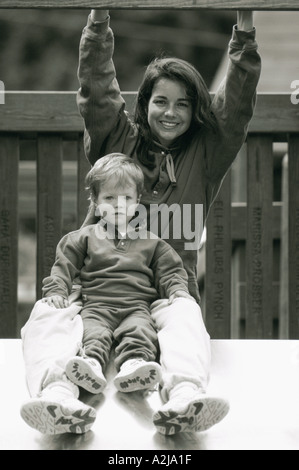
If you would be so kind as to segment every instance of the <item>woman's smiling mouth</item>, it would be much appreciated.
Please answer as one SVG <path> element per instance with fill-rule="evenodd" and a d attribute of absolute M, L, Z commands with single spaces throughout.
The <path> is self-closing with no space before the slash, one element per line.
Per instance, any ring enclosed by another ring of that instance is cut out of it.
<path fill-rule="evenodd" d="M 160 121 L 160 124 L 166 129 L 172 129 L 174 128 L 179 124 L 175 122 L 164 121 Z"/>

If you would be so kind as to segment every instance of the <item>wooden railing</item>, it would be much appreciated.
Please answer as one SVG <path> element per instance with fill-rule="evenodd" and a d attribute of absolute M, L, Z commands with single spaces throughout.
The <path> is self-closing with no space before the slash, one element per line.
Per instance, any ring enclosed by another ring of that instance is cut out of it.
<path fill-rule="evenodd" d="M 206 260 L 206 270 L 204 284 L 204 309 L 207 326 L 212 338 L 246 337 L 251 338 L 273 338 L 273 240 L 280 241 L 282 259 L 279 285 L 275 289 L 280 288 L 287 305 L 279 322 L 284 328 L 278 337 L 299 338 L 299 112 L 299 105 L 291 104 L 290 94 L 259 94 L 246 145 L 247 161 L 247 203 L 231 202 L 231 173 L 226 177 L 221 190 L 210 212 L 207 225 Z M 18 233 L 19 209 L 18 187 L 20 152 L 21 144 L 29 139 L 35 143 L 32 158 L 36 163 L 36 222 L 37 226 L 36 279 L 36 297 L 40 298 L 42 278 L 48 274 L 54 259 L 56 245 L 62 234 L 62 175 L 63 149 L 65 141 L 72 141 L 76 152 L 74 159 L 78 168 L 77 175 L 69 176 L 77 188 L 77 227 L 86 215 L 87 203 L 84 188 L 84 178 L 89 166 L 84 154 L 82 141 L 83 123 L 76 106 L 75 93 L 50 93 L 6 92 L 5 104 L 0 106 L 0 329 L 0 337 L 15 337 L 18 311 L 17 293 L 18 283 Z M 284 200 L 273 203 L 273 142 L 288 142 L 288 177 L 284 191 Z M 236 292 L 232 272 L 235 247 L 241 242 L 245 248 L 245 310 L 232 317 L 232 306 Z M 128 111 L 132 111 L 135 93 L 124 93 Z M 243 325 L 243 332 L 238 328 L 241 320 Z"/>
<path fill-rule="evenodd" d="M 199 9 L 222 10 L 239 10 L 243 9 L 258 10 L 294 10 L 299 9 L 299 0 L 142 0 L 144 1 L 136 0 L 0 0 L 0 8 L 71 8 L 81 9 L 85 8 L 122 9 L 167 9 L 171 8 L 180 9 Z"/>

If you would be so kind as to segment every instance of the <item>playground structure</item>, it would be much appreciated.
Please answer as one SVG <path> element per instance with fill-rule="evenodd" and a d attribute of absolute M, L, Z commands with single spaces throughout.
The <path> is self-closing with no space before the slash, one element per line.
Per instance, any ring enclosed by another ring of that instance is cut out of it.
<path fill-rule="evenodd" d="M 111 363 L 107 374 L 108 386 L 104 396 L 81 397 L 98 409 L 98 418 L 92 431 L 83 435 L 43 436 L 27 426 L 19 416 L 19 405 L 27 398 L 21 340 L 17 339 L 18 244 L 20 208 L 26 208 L 27 200 L 19 200 L 17 188 L 22 186 L 20 152 L 29 140 L 34 142 L 34 163 L 36 183 L 37 263 L 36 296 L 40 296 L 42 278 L 47 275 L 54 258 L 55 249 L 62 232 L 62 202 L 65 196 L 63 161 L 65 145 L 71 145 L 77 156 L 75 172 L 72 164 L 70 173 L 77 195 L 74 211 L 79 225 L 85 216 L 87 204 L 83 180 L 89 166 L 84 156 L 82 139 L 83 123 L 76 106 L 75 93 L 34 92 L 5 92 L 5 105 L 0 106 L 0 335 L 0 376 L 9 378 L 2 387 L 0 405 L 3 425 L 0 432 L 0 449 L 65 449 L 104 450 L 127 449 L 165 451 L 181 450 L 298 450 L 299 394 L 299 190 L 299 106 L 296 93 L 269 90 L 259 90 L 256 109 L 250 126 L 247 140 L 227 177 L 211 210 L 207 224 L 206 265 L 204 280 L 204 305 L 207 327 L 212 337 L 212 362 L 210 391 L 230 398 L 231 410 L 226 419 L 206 433 L 184 434 L 169 438 L 155 434 L 151 421 L 152 409 L 161 401 L 157 390 L 144 397 L 137 394 L 116 394 L 110 382 L 115 372 Z M 178 8 L 277 10 L 299 10 L 299 0 L 282 1 L 242 0 L 229 1 L 199 0 L 130 1 L 0 0 L 0 8 Z M 283 161 L 281 201 L 273 198 L 273 163 L 277 149 L 282 147 L 286 156 Z M 243 272 L 244 312 L 237 311 L 239 304 L 236 273 L 236 253 L 240 254 Z M 279 261 L 280 270 L 278 282 L 273 282 L 273 267 L 276 262 L 277 246 L 280 252 Z M 132 112 L 135 93 L 124 93 L 128 110 Z M 278 379 L 284 386 L 283 397 L 278 386 Z M 112 418 L 117 416 L 117 426 Z"/>
<path fill-rule="evenodd" d="M 247 202 L 232 200 L 231 191 L 231 170 L 226 177 L 219 195 L 213 206 L 207 223 L 206 266 L 204 284 L 204 311 L 208 312 L 206 322 L 212 338 L 299 338 L 298 316 L 299 312 L 299 197 L 298 193 L 299 171 L 298 159 L 299 141 L 299 118 L 295 84 L 293 93 L 259 93 L 255 113 L 250 126 L 246 145 L 241 151 L 247 163 Z M 88 166 L 83 151 L 82 140 L 83 124 L 76 107 L 75 93 L 46 92 L 5 92 L 5 104 L 0 107 L 0 160 L 1 176 L 0 199 L 0 236 L 1 322 L 0 337 L 14 338 L 17 333 L 18 239 L 18 196 L 15 190 L 18 181 L 20 148 L 23 142 L 30 139 L 36 142 L 37 256 L 36 297 L 40 296 L 42 278 L 47 275 L 54 259 L 55 247 L 62 234 L 62 178 L 63 149 L 65 142 L 71 142 L 75 145 L 78 157 L 77 208 L 77 224 L 82 221 L 87 208 L 83 182 Z M 11 2 L 0 0 L 0 8 L 127 8 L 242 9 L 263 10 L 299 10 L 299 1 L 280 2 L 212 1 L 112 2 L 40 1 Z M 232 305 L 235 281 L 232 266 L 233 253 L 239 243 L 243 243 L 245 250 L 245 311 L 236 313 Z M 273 200 L 273 163 L 274 147 L 276 143 L 288 145 L 288 162 L 285 166 L 283 198 L 279 202 Z M 281 266 L 279 282 L 273 283 L 273 248 L 280 246 L 280 260 Z M 129 112 L 133 109 L 134 93 L 124 93 Z"/>

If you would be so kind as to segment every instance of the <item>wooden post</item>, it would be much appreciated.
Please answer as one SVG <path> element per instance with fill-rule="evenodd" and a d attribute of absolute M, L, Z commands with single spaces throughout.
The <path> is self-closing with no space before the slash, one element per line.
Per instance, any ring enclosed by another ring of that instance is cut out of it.
<path fill-rule="evenodd" d="M 29 8 L 59 8 L 86 9 L 90 8 L 113 9 L 199 9 L 224 10 L 299 10 L 299 1 L 297 0 L 204 0 L 112 0 L 0 0 L 0 8 L 20 8 L 24 9 Z"/>
<path fill-rule="evenodd" d="M 272 206 L 273 194 L 273 167 L 272 138 L 268 136 L 248 136 L 248 176 L 247 187 L 248 195 L 247 199 L 248 207 L 247 221 L 246 266 L 247 275 L 246 284 L 247 293 L 246 310 L 246 337 L 251 339 L 272 338 L 273 332 L 272 286 L 273 270 Z"/>
<path fill-rule="evenodd" d="M 298 135 L 292 134 L 289 138 L 288 167 L 288 183 L 289 189 L 288 202 L 288 224 L 289 228 L 288 251 L 289 268 L 288 272 L 289 280 L 289 339 L 299 339 L 299 139 Z"/>
<path fill-rule="evenodd" d="M 288 212 L 289 199 L 288 180 L 289 180 L 288 173 L 288 155 L 285 155 L 282 163 L 282 204 L 281 227 L 280 271 L 279 315 L 279 339 L 289 339 L 289 288 L 288 290 L 289 282 L 289 250 L 288 246 L 289 236 L 289 225 L 288 221 L 289 217 Z"/>
<path fill-rule="evenodd" d="M 223 339 L 230 338 L 231 334 L 231 230 L 231 176 L 229 172 L 225 178 L 220 191 L 210 210 L 208 217 L 207 224 L 206 261 L 206 274 L 205 287 L 206 291 L 205 314 L 207 328 L 209 333 L 213 339 Z"/>
<path fill-rule="evenodd" d="M 19 141 L 18 136 L 12 135 L 5 135 L 0 137 L 0 338 L 15 338 L 17 335 L 17 297 L 18 273 L 18 176 L 19 154 Z"/>
<path fill-rule="evenodd" d="M 50 274 L 50 270 L 55 259 L 56 247 L 62 233 L 62 141 L 61 136 L 53 135 L 39 135 L 38 140 L 37 182 L 37 270 L 36 289 L 37 299 L 41 298 L 42 279 Z"/>

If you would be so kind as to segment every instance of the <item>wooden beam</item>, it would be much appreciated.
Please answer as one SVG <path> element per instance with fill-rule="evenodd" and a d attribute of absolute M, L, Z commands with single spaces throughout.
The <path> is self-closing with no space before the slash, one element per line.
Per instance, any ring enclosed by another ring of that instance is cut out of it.
<path fill-rule="evenodd" d="M 5 92 L 5 104 L 0 106 L 0 132 L 83 132 L 83 121 L 78 111 L 76 103 L 76 92 Z M 297 133 L 299 128 L 299 104 L 296 105 L 291 103 L 291 93 L 284 93 L 280 94 L 258 94 L 257 104 L 255 110 L 254 115 L 249 128 L 249 132 L 259 133 L 284 134 L 293 132 Z M 136 92 L 124 92 L 123 96 L 126 102 L 129 113 L 133 113 L 134 103 Z"/>
<path fill-rule="evenodd" d="M 291 135 L 289 141 L 288 164 L 288 242 L 288 282 L 289 294 L 288 298 L 289 310 L 289 339 L 298 339 L 299 335 L 299 194 L 298 190 L 299 184 L 299 139 L 298 135 Z"/>
<path fill-rule="evenodd" d="M 63 153 L 61 136 L 51 135 L 39 135 L 37 145 L 38 152 L 37 165 L 37 252 L 36 295 L 37 299 L 41 298 L 42 290 L 42 279 L 50 275 L 51 268 L 55 260 L 56 248 L 62 234 L 62 163 Z"/>
<path fill-rule="evenodd" d="M 9 136 L 5 135 L 0 137 L 0 243 L 0 338 L 15 338 L 17 334 L 17 306 L 18 252 L 18 176 L 19 154 L 19 141 L 18 136 Z"/>
<path fill-rule="evenodd" d="M 45 8 L 55 8 L 86 9 L 88 8 L 111 9 L 199 9 L 224 10 L 299 10 L 299 0 L 290 0 L 286 1 L 276 0 L 188 0 L 142 0 L 73 0 L 0 0 L 0 8 L 12 9 L 10 8 L 31 9 L 36 8 L 40 9 Z"/>
<path fill-rule="evenodd" d="M 247 236 L 247 203 L 232 203 L 231 214 L 231 237 L 234 242 L 238 242 L 246 240 Z M 282 208 L 282 202 L 273 202 L 272 207 L 272 212 L 271 217 L 273 222 L 272 227 L 272 236 L 273 240 L 279 240 L 281 236 L 281 232 Z"/>
<path fill-rule="evenodd" d="M 247 189 L 248 195 L 247 218 L 246 269 L 246 292 L 246 339 L 273 338 L 273 332 L 273 289 L 272 285 L 273 267 L 272 209 L 273 193 L 273 160 L 272 137 L 267 136 L 249 136 L 247 146 L 248 150 Z"/>
<path fill-rule="evenodd" d="M 230 201 L 231 193 L 231 176 L 230 171 L 225 178 L 218 195 L 211 208 L 207 221 L 206 261 L 205 290 L 205 310 L 206 314 L 205 321 L 209 333 L 212 339 L 217 339 L 230 338 L 231 334 L 231 251 L 232 244 L 231 237 L 231 205 Z"/>

